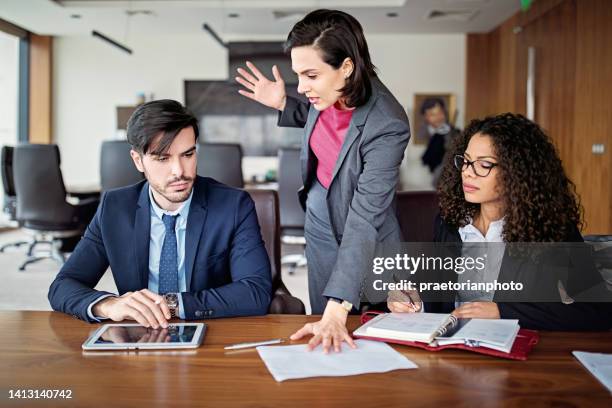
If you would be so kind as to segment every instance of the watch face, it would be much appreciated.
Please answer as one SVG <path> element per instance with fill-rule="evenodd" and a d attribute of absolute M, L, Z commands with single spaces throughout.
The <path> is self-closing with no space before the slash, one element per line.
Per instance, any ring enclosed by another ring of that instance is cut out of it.
<path fill-rule="evenodd" d="M 173 293 L 169 293 L 164 295 L 164 298 L 169 307 L 176 307 L 178 304 L 178 298 L 177 294 Z"/>

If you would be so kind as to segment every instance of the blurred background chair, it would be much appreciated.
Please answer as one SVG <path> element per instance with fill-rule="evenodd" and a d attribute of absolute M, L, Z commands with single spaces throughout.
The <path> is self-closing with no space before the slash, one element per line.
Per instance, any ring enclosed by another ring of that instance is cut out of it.
<path fill-rule="evenodd" d="M 229 186 L 240 188 L 244 188 L 244 182 L 242 168 L 242 162 L 243 152 L 240 144 L 230 143 L 208 143 L 200 142 L 198 148 L 198 153 L 197 174 L 206 177 L 210 177 Z"/>
<path fill-rule="evenodd" d="M 593 247 L 593 256 L 596 267 L 601 274 L 606 283 L 608 290 L 612 291 L 612 234 L 606 234 L 604 235 L 587 235 L 583 237 L 585 242 L 589 244 Z"/>
<path fill-rule="evenodd" d="M 281 259 L 281 264 L 289 267 L 289 274 L 293 274 L 298 267 L 305 267 L 307 263 L 304 251 L 306 243 L 304 236 L 304 230 L 305 214 L 299 202 L 297 191 L 303 186 L 300 165 L 300 148 L 280 148 L 279 154 L 278 190 L 279 192 L 280 208 L 281 241 L 284 245 L 300 247 L 300 253 L 294 254 L 286 254 Z"/>
<path fill-rule="evenodd" d="M 130 155 L 131 145 L 126 141 L 120 140 L 103 141 L 101 148 L 100 167 L 100 179 L 102 192 L 112 189 L 131 185 L 144 180 L 144 175 L 135 166 Z"/>
<path fill-rule="evenodd" d="M 597 242 L 601 243 L 612 242 L 612 235 L 604 234 L 606 235 L 587 235 L 583 237 L 584 241 L 587 242 Z"/>
<path fill-rule="evenodd" d="M 28 257 L 19 269 L 24 270 L 27 265 L 40 260 L 50 258 L 62 263 L 65 259 L 62 247 L 62 240 L 68 238 L 79 238 L 95 213 L 99 200 L 95 198 L 83 199 L 77 204 L 71 204 L 65 200 L 67 196 L 60 167 L 60 154 L 57 145 L 47 145 L 25 144 L 16 146 L 14 150 L 13 170 L 17 204 L 17 218 L 22 224 L 25 231 L 31 233 L 34 239 L 28 251 Z M 48 246 L 47 251 L 35 251 L 37 246 L 43 244 Z"/>
<path fill-rule="evenodd" d="M 271 264 L 272 286 L 273 294 L 271 303 L 269 309 L 269 314 L 305 314 L 305 306 L 301 300 L 291 295 L 282 280 L 281 273 L 280 250 L 280 221 L 278 196 L 275 190 L 252 189 L 248 191 L 254 201 L 262 236 Z"/>
<path fill-rule="evenodd" d="M 396 213 L 402 234 L 402 242 L 432 242 L 434 237 L 434 222 L 439 210 L 439 201 L 436 191 L 398 191 L 396 194 Z M 360 307 L 362 312 L 369 310 L 381 310 L 388 311 L 385 301 L 380 303 L 374 303 L 364 304 Z"/>
<path fill-rule="evenodd" d="M 396 193 L 396 212 L 402 233 L 403 237 L 403 242 L 432 242 L 434 237 L 434 223 L 436 216 L 439 212 L 439 201 L 436 191 L 402 191 Z"/>
<path fill-rule="evenodd" d="M 0 169 L 4 191 L 3 210 L 8 216 L 10 221 L 14 221 L 17 222 L 16 213 L 16 196 L 13 177 L 13 156 L 14 148 L 11 146 L 3 146 L 0 155 Z M 17 241 L 5 244 L 0 247 L 0 252 L 3 252 L 6 248 L 13 247 L 17 247 L 29 244 L 27 241 Z"/>

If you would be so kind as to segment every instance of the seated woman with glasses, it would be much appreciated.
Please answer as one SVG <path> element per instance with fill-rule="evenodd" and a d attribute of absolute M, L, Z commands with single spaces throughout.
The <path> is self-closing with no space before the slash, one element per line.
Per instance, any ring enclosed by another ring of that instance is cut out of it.
<path fill-rule="evenodd" d="M 583 242 L 579 229 L 582 225 L 582 210 L 573 184 L 566 175 L 555 147 L 539 126 L 521 115 L 507 113 L 481 120 L 474 120 L 456 140 L 445 165 L 438 188 L 441 212 L 435 223 L 435 242 L 459 243 L 465 249 L 465 243 L 502 243 L 502 257 L 487 260 L 488 272 L 501 273 L 506 266 L 504 250 L 507 243 L 546 242 Z M 390 291 L 386 305 L 393 312 L 416 312 L 420 311 L 452 313 L 459 318 L 491 318 L 518 319 L 521 327 L 546 330 L 603 330 L 612 328 L 612 303 L 574 302 L 560 288 L 559 301 L 541 302 L 496 302 L 494 294 L 483 295 L 475 301 L 462 302 L 461 296 L 467 294 L 457 291 L 454 302 L 425 303 L 424 309 L 417 292 Z M 582 279 L 586 271 L 580 270 Z"/>

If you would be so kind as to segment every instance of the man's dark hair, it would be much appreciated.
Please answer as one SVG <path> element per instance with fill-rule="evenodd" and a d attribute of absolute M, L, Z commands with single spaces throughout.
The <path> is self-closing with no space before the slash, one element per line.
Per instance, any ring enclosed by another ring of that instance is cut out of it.
<path fill-rule="evenodd" d="M 431 109 L 437 106 L 441 106 L 440 107 L 444 112 L 446 116 L 446 109 L 444 101 L 440 98 L 436 98 L 434 97 L 432 98 L 428 98 L 424 100 L 422 104 L 420 109 L 421 115 L 425 115 L 426 112 Z"/>
<path fill-rule="evenodd" d="M 130 118 L 127 125 L 127 139 L 134 150 L 141 154 L 146 154 L 149 150 L 154 140 L 163 132 L 162 136 L 150 153 L 156 155 L 162 154 L 167 151 L 177 135 L 181 130 L 190 126 L 193 128 L 196 142 L 199 135 L 198 120 L 180 103 L 176 101 L 167 99 L 162 99 L 145 103 L 137 108 Z"/>
<path fill-rule="evenodd" d="M 357 107 L 365 104 L 369 99 L 372 93 L 371 78 L 376 77 L 375 67 L 372 63 L 362 27 L 358 21 L 349 14 L 336 10 L 319 9 L 308 14 L 292 28 L 284 45 L 285 52 L 289 54 L 292 48 L 303 46 L 312 46 L 320 51 L 323 60 L 335 69 L 339 69 L 346 58 L 350 58 L 354 65 L 354 70 L 348 78 L 345 85 L 340 91 L 346 100 L 346 105 L 350 107 Z"/>

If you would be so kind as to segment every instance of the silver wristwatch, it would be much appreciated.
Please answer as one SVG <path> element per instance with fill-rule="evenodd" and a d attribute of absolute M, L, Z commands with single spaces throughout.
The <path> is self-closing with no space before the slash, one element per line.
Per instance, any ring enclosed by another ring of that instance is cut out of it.
<path fill-rule="evenodd" d="M 171 318 L 177 318 L 179 314 L 178 311 L 179 305 L 178 298 L 178 294 L 176 293 L 168 293 L 164 295 L 163 296 L 165 301 L 169 309 L 171 314 Z"/>

